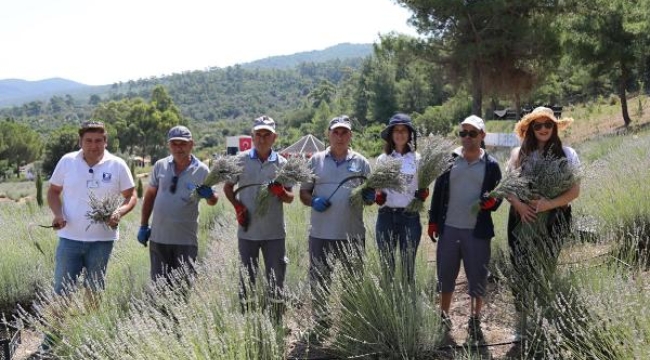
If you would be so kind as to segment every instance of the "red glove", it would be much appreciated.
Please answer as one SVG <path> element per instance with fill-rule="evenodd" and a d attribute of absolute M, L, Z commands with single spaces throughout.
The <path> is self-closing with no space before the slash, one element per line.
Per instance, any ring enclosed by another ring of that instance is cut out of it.
<path fill-rule="evenodd" d="M 380 205 L 380 206 L 385 204 L 387 199 L 387 195 L 385 192 L 381 191 L 382 192 L 377 193 L 375 197 L 375 200 L 376 204 Z"/>
<path fill-rule="evenodd" d="M 438 225 L 435 223 L 429 223 L 428 226 L 428 232 L 427 230 L 428 235 L 433 242 L 436 242 L 438 237 Z"/>
<path fill-rule="evenodd" d="M 248 212 L 246 208 L 243 204 L 239 203 L 238 203 L 234 205 L 236 212 L 237 222 L 246 232 L 249 221 Z"/>
<path fill-rule="evenodd" d="M 270 182 L 267 186 L 269 191 L 273 194 L 279 198 L 281 198 L 286 192 L 286 191 L 283 185 L 279 183 L 274 181 L 275 182 Z"/>
<path fill-rule="evenodd" d="M 417 189 L 414 195 L 415 198 L 419 199 L 423 202 L 428 198 L 429 194 L 429 189 L 427 188 L 420 188 L 422 189 Z"/>
<path fill-rule="evenodd" d="M 480 206 L 481 210 L 488 211 L 494 209 L 497 203 L 497 202 L 496 198 L 485 196 L 481 198 L 480 202 Z"/>

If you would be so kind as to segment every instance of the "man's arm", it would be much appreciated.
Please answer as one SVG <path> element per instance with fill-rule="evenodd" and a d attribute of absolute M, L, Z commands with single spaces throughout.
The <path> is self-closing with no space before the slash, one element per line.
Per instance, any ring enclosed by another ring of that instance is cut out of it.
<path fill-rule="evenodd" d="M 150 217 L 152 213 L 155 200 L 157 193 L 158 188 L 153 186 L 148 186 L 145 192 L 141 212 L 141 225 L 148 225 Z"/>
<path fill-rule="evenodd" d="M 108 223 L 109 226 L 117 226 L 122 217 L 129 213 L 133 209 L 137 202 L 136 192 L 134 187 L 121 191 L 121 195 L 125 198 L 123 202 L 116 210 L 112 215 Z"/>
<path fill-rule="evenodd" d="M 307 206 L 311 206 L 312 198 L 312 191 L 311 189 L 307 190 L 305 189 L 301 189 L 299 193 L 299 196 L 302 203 Z"/>
<path fill-rule="evenodd" d="M 223 186 L 223 190 L 224 194 L 230 203 L 234 206 L 238 204 L 239 204 L 239 202 L 236 198 L 234 191 L 234 189 L 235 183 L 225 182 Z"/>
<path fill-rule="evenodd" d="M 61 196 L 62 191 L 64 187 L 61 186 L 50 184 L 47 194 L 47 198 L 48 204 L 53 214 L 52 226 L 56 229 L 60 229 L 66 226 L 66 221 L 63 214 Z"/>

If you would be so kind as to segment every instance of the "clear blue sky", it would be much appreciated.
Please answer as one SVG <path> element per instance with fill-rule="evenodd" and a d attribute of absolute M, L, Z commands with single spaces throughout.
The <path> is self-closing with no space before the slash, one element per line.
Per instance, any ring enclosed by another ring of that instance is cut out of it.
<path fill-rule="evenodd" d="M 93 85 L 107 84 L 212 67 L 223 67 L 277 55 L 287 55 L 303 51 L 319 50 L 342 42 L 359 43 L 373 43 L 379 39 L 379 34 L 394 32 L 416 35 L 416 31 L 406 23 L 410 12 L 389 0 L 183 0 L 3 0 L 0 4 L 0 79 L 38 80 L 59 77 Z"/>

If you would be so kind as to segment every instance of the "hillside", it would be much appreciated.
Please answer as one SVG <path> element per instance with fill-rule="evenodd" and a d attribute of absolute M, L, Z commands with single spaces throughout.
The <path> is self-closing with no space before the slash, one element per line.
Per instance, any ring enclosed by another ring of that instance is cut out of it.
<path fill-rule="evenodd" d="M 30 81 L 18 79 L 10 79 L 0 80 L 0 106 L 4 106 L 16 104 L 36 99 L 46 99 L 54 95 L 73 94 L 83 89 L 89 88 L 90 86 L 66 79 L 55 78 L 36 81 Z"/>
<path fill-rule="evenodd" d="M 342 60 L 358 58 L 363 58 L 372 54 L 373 48 L 372 44 L 359 44 L 343 43 L 321 50 L 317 50 L 298 53 L 292 55 L 274 56 L 263 59 L 241 64 L 242 68 L 277 69 L 286 69 L 296 67 L 302 63 L 315 62 L 326 62 L 334 60 Z"/>
<path fill-rule="evenodd" d="M 36 81 L 31 81 L 16 79 L 8 79 L 0 80 L 0 107 L 18 106 L 31 101 L 47 101 L 54 96 L 64 97 L 69 94 L 80 102 L 86 103 L 91 94 L 96 94 L 103 98 L 117 94 L 132 96 L 134 88 L 145 88 L 145 93 L 151 90 L 149 86 L 152 80 L 167 86 L 175 82 L 173 78 L 190 74 L 195 77 L 200 76 L 210 77 L 209 73 L 220 70 L 226 70 L 230 68 L 240 68 L 248 70 L 262 70 L 266 69 L 285 70 L 293 69 L 303 63 L 323 63 L 335 61 L 349 62 L 365 58 L 372 53 L 372 44 L 356 44 L 344 43 L 320 50 L 301 52 L 289 55 L 273 56 L 223 69 L 215 68 L 205 71 L 196 71 L 172 75 L 154 79 L 134 79 L 124 83 L 109 85 L 91 86 L 65 79 L 56 78 Z"/>

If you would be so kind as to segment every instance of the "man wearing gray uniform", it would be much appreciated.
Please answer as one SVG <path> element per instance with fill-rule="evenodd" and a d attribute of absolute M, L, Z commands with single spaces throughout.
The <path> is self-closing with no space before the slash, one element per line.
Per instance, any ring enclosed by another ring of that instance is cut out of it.
<path fill-rule="evenodd" d="M 294 196 L 290 187 L 286 188 L 280 184 L 273 182 L 277 172 L 288 161 L 271 148 L 277 138 L 275 121 L 267 116 L 262 116 L 254 120 L 252 131 L 253 148 L 238 155 L 243 170 L 241 175 L 233 181 L 224 183 L 224 194 L 235 208 L 239 225 L 238 230 L 238 244 L 241 261 L 246 268 L 248 284 L 242 275 L 241 298 L 245 310 L 253 299 L 249 295 L 247 290 L 254 286 L 259 265 L 259 252 L 263 254 L 270 296 L 268 300 L 272 303 L 274 320 L 279 320 L 284 308 L 283 303 L 283 288 L 287 262 L 285 243 L 286 236 L 283 209 L 283 203 L 292 203 Z M 262 214 L 256 211 L 258 206 L 257 197 L 261 186 L 267 186 L 269 191 L 273 195 L 266 211 Z M 238 190 L 233 189 L 238 184 Z"/>
<path fill-rule="evenodd" d="M 151 277 L 154 281 L 161 277 L 171 280 L 172 271 L 185 267 L 185 271 L 193 272 L 192 264 L 196 261 L 198 250 L 198 231 L 199 199 L 204 198 L 211 207 L 219 200 L 211 188 L 201 185 L 209 172 L 208 167 L 192 154 L 194 144 L 190 130 L 186 127 L 180 125 L 172 128 L 168 133 L 168 144 L 171 155 L 156 162 L 149 177 L 149 184 L 145 192 L 141 215 L 141 225 L 137 237 L 139 242 L 147 247 L 147 241 L 151 238 L 149 249 L 151 265 Z M 190 196 L 196 188 L 198 199 Z M 150 228 L 148 223 L 153 211 L 153 220 Z"/>
<path fill-rule="evenodd" d="M 312 207 L 309 236 L 310 280 L 313 301 L 312 312 L 321 327 L 327 328 L 327 311 L 324 306 L 328 292 L 330 277 L 333 266 L 329 261 L 335 258 L 341 259 L 346 268 L 351 269 L 353 260 L 350 256 L 361 258 L 365 242 L 365 229 L 363 219 L 363 207 L 353 206 L 350 202 L 351 190 L 363 183 L 363 177 L 368 176 L 371 170 L 370 164 L 365 157 L 349 148 L 352 136 L 352 128 L 350 120 L 347 116 L 343 115 L 330 120 L 328 135 L 330 147 L 313 155 L 308 163 L 316 178 L 312 182 L 301 184 L 300 199 L 303 204 Z M 374 203 L 375 197 L 374 189 L 365 189 L 363 193 L 364 203 L 369 204 Z"/>

